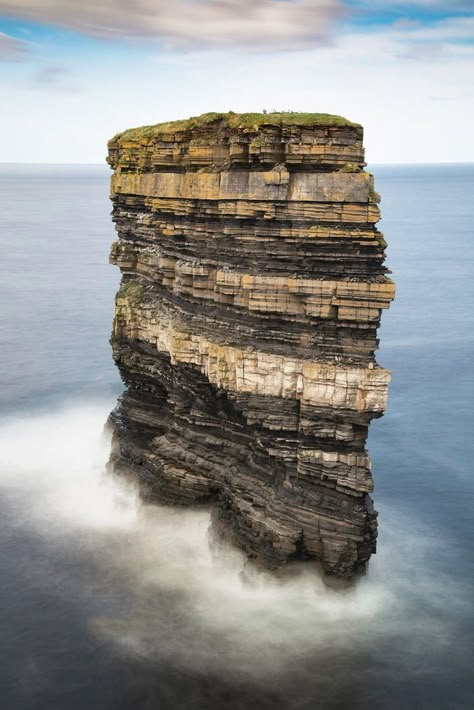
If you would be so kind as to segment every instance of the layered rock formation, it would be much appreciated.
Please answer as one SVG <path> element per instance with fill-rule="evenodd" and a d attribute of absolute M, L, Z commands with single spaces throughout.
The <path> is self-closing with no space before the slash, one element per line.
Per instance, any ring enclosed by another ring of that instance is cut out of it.
<path fill-rule="evenodd" d="M 373 486 L 366 444 L 369 422 L 385 410 L 389 372 L 376 364 L 374 356 L 381 310 L 388 307 L 395 291 L 383 265 L 385 241 L 375 225 L 379 218 L 372 176 L 365 171 L 361 127 L 342 118 L 320 114 L 229 114 L 207 114 L 198 118 L 125 131 L 109 141 L 114 222 L 120 239 L 112 245 L 111 260 L 122 272 L 112 339 L 113 354 L 127 389 L 112 416 L 114 430 L 112 464 L 115 471 L 135 473 L 145 498 L 178 505 L 213 503 L 213 530 L 232 539 L 253 558 L 275 569 L 294 559 L 319 560 L 325 575 L 347 580 L 363 570 L 376 545 L 376 517 L 370 496 Z"/>

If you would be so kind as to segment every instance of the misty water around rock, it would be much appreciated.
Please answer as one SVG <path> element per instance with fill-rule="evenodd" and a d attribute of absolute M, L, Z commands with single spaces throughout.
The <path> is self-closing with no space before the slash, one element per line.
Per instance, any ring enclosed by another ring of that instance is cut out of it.
<path fill-rule="evenodd" d="M 351 592 L 330 591 L 305 568 L 279 583 L 263 576 L 250 585 L 241 580 L 242 557 L 234 548 L 215 561 L 208 544 L 209 512 L 143 505 L 131 484 L 104 473 L 109 447 L 101 432 L 121 390 L 108 345 L 117 275 L 107 264 L 107 249 L 114 235 L 108 218 L 107 171 L 100 168 L 22 168 L 0 170 L 2 193 L 12 208 L 0 215 L 2 237 L 16 241 L 6 252 L 5 277 L 0 285 L 2 348 L 0 370 L 4 383 L 0 429 L 1 584 L 0 609 L 4 661 L 0 670 L 3 705 L 14 710 L 79 709 L 87 705 L 101 710 L 162 707 L 205 708 L 367 708 L 469 708 L 471 700 L 471 616 L 472 554 L 470 540 L 472 507 L 471 446 L 472 332 L 473 292 L 469 272 L 472 167 L 380 168 L 374 170 L 384 200 L 382 228 L 390 240 L 390 262 L 399 283 L 397 300 L 384 322 L 379 360 L 394 372 L 387 415 L 374 424 L 369 443 L 376 485 L 374 497 L 380 520 L 378 548 L 367 574 Z"/>
<path fill-rule="evenodd" d="M 110 444 L 101 431 L 111 402 L 101 404 L 73 406 L 48 414 L 19 418 L 0 427 L 2 470 L 0 484 L 8 509 L 17 512 L 11 526 L 31 535 L 40 554 L 27 573 L 35 589 L 78 610 L 89 635 L 104 651 L 135 663 L 177 667 L 194 678 L 213 676 L 224 681 L 231 679 L 261 688 L 283 688 L 292 681 L 310 688 L 327 686 L 329 677 L 338 684 L 354 682 L 362 664 L 371 683 L 393 663 L 414 679 L 437 668 L 442 677 L 447 656 L 458 654 L 460 662 L 469 649 L 459 642 L 457 619 L 469 612 L 469 588 L 445 575 L 434 578 L 426 562 L 434 552 L 448 554 L 450 541 L 438 539 L 411 516 L 383 507 L 382 555 L 373 559 L 369 574 L 352 590 L 341 592 L 330 590 L 304 565 L 285 581 L 257 576 L 250 585 L 240 577 L 246 558 L 232 547 L 214 560 L 208 542 L 209 510 L 182 510 L 140 503 L 134 484 L 104 472 Z M 83 568 L 80 586 L 76 584 L 77 567 Z M 450 606 L 450 618 L 444 612 Z"/>

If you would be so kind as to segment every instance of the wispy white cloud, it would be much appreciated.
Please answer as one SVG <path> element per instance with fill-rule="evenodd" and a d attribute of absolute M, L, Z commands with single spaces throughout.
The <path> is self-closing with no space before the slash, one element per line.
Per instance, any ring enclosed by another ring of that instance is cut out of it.
<path fill-rule="evenodd" d="M 432 41 L 415 42 L 407 42 L 397 56 L 402 59 L 421 61 L 432 60 L 440 57 L 444 53 L 445 47 L 444 43 Z"/>
<path fill-rule="evenodd" d="M 395 55 L 402 59 L 418 61 L 448 61 L 461 56 L 474 58 L 474 17 L 464 17 L 460 18 L 450 18 L 438 21 L 425 26 L 399 27 L 393 32 L 388 33 L 391 39 L 399 48 Z"/>
<path fill-rule="evenodd" d="M 0 61 L 20 61 L 24 59 L 28 52 L 29 48 L 29 43 L 1 32 L 0 33 Z"/>
<path fill-rule="evenodd" d="M 65 68 L 61 66 L 57 65 L 47 65 L 40 68 L 36 73 L 34 77 L 35 82 L 41 85 L 48 85 L 55 84 L 57 81 L 62 79 L 67 72 Z"/>
<path fill-rule="evenodd" d="M 399 31 L 400 37 L 405 36 L 411 39 L 415 39 L 436 41 L 440 40 L 445 41 L 469 41 L 474 39 L 474 15 L 471 16 L 451 17 L 426 24 L 418 23 L 411 25 L 395 24 L 393 27 Z"/>
<path fill-rule="evenodd" d="M 172 48 L 186 48 L 200 46 L 250 47 L 259 49 L 290 50 L 327 44 L 331 40 L 334 23 L 346 14 L 347 8 L 341 0 L 172 0 L 95 0 L 0 0 L 0 13 L 38 22 L 49 23 L 90 35 L 106 38 L 122 37 L 148 39 L 156 38 Z"/>
<path fill-rule="evenodd" d="M 391 55 L 397 59 L 417 61 L 447 61 L 460 56 L 470 57 L 474 55 L 474 15 L 472 16 L 452 17 L 424 22 L 414 19 L 401 18 L 389 24 L 380 24 L 369 27 L 359 28 L 357 34 L 367 39 L 367 55 L 375 44 L 379 44 L 383 56 Z M 351 32 L 347 32 L 342 43 L 347 47 L 350 43 Z"/>
<path fill-rule="evenodd" d="M 372 10 L 377 9 L 395 9 L 402 8 L 430 10 L 440 12 L 459 12 L 473 10 L 472 0 L 398 0 L 392 3 L 388 3 L 387 0 L 353 0 L 354 5 Z"/>
<path fill-rule="evenodd" d="M 70 71 L 64 66 L 57 64 L 46 64 L 38 69 L 34 74 L 32 78 L 32 84 L 33 88 L 43 90 L 50 90 L 61 93 L 70 94 L 80 93 L 83 90 L 73 82 L 71 82 L 71 78 Z"/>

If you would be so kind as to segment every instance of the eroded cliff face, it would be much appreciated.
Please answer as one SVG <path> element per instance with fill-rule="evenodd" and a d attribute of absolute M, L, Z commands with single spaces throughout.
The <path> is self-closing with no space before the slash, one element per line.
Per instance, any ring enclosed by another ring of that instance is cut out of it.
<path fill-rule="evenodd" d="M 178 505 L 213 503 L 213 531 L 231 538 L 252 558 L 276 569 L 295 559 L 319 560 L 325 575 L 348 580 L 363 569 L 376 545 L 376 517 L 370 496 L 373 484 L 366 444 L 369 422 L 385 411 L 389 372 L 376 364 L 374 356 L 381 310 L 388 307 L 395 291 L 383 265 L 385 243 L 375 224 L 380 219 L 371 175 L 365 172 L 361 127 L 342 118 L 318 114 L 254 115 L 221 114 L 126 131 L 109 141 L 109 162 L 114 170 L 112 181 L 113 216 L 119 239 L 112 245 L 111 260 L 123 272 L 112 336 L 113 354 L 127 389 L 111 417 L 114 429 L 112 461 L 114 471 L 135 473 L 145 498 Z"/>

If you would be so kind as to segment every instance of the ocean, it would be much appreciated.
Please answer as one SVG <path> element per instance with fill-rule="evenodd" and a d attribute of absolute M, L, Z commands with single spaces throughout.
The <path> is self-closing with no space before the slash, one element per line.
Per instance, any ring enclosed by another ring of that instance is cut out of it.
<path fill-rule="evenodd" d="M 102 166 L 1 165 L 0 170 L 0 232 L 2 263 L 0 290 L 0 644 L 0 706 L 5 710 L 221 710 L 327 710 L 458 710 L 473 707 L 472 549 L 474 348 L 473 199 L 474 165 L 371 166 L 382 201 L 382 229 L 389 244 L 387 262 L 397 283 L 397 299 L 384 314 L 378 362 L 393 371 L 387 414 L 372 424 L 369 440 L 375 483 L 374 504 L 379 513 L 379 544 L 368 573 L 351 592 L 330 591 L 304 569 L 282 583 L 264 577 L 251 586 L 240 581 L 241 554 L 233 549 L 219 562 L 212 559 L 207 545 L 208 512 L 141 505 L 133 488 L 103 474 L 109 446 L 102 427 L 122 388 L 108 345 L 119 272 L 107 263 L 109 246 L 114 237 L 108 197 L 108 169 Z"/>

